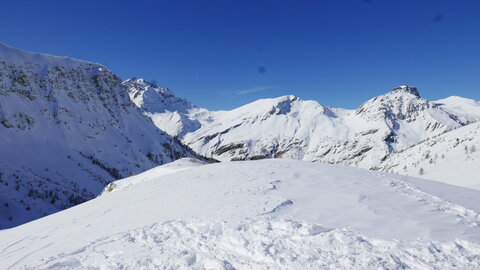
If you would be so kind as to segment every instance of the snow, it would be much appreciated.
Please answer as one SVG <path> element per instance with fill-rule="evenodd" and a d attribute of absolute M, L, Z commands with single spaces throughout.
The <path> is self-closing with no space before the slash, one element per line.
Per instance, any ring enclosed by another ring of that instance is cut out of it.
<path fill-rule="evenodd" d="M 86 65 L 95 65 L 99 66 L 101 65 L 90 62 L 69 57 L 65 57 L 57 56 L 41 53 L 37 53 L 29 52 L 11 47 L 1 42 L 0 43 L 0 60 L 10 64 L 17 65 L 29 64 L 49 66 L 54 65 L 62 66 L 71 69 Z"/>
<path fill-rule="evenodd" d="M 464 121 L 468 121 L 472 122 L 478 120 L 480 116 L 480 102 L 475 100 L 456 96 L 452 96 L 447 98 L 435 101 L 434 102 L 443 109 L 448 111 L 460 117 Z"/>
<path fill-rule="evenodd" d="M 194 158 L 182 158 L 174 162 L 168 163 L 162 166 L 156 167 L 138 175 L 112 182 L 105 187 L 101 195 L 119 190 L 125 189 L 133 185 L 136 185 L 143 182 L 149 181 L 158 177 L 166 175 L 187 169 L 191 167 L 198 166 L 205 164 L 205 162 Z"/>
<path fill-rule="evenodd" d="M 80 205 L 12 229 L 0 231 L 0 260 L 5 269 L 217 269 L 367 269 L 478 269 L 480 265 L 480 192 L 414 178 L 341 166 L 282 159 L 220 163 L 201 165 L 193 160 L 184 159 L 127 179 L 123 187 Z"/>
<path fill-rule="evenodd" d="M 476 122 L 429 139 L 423 142 L 389 157 L 379 166 L 380 170 L 430 179 L 446 183 L 480 190 L 480 177 L 479 173 L 480 163 L 480 122 Z"/>

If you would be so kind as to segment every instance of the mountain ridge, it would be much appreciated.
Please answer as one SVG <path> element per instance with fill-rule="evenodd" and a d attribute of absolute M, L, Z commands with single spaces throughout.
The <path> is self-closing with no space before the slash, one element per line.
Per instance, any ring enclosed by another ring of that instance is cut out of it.
<path fill-rule="evenodd" d="M 165 110 L 161 113 L 155 113 L 143 108 L 144 114 L 152 118 L 157 126 L 173 136 L 178 137 L 183 143 L 202 155 L 225 161 L 230 160 L 242 160 L 270 158 L 290 158 L 311 161 L 354 166 L 375 170 L 379 169 L 399 173 L 403 171 L 386 170 L 386 160 L 394 160 L 395 155 L 430 139 L 480 120 L 480 102 L 470 99 L 458 97 L 450 97 L 436 101 L 432 101 L 422 98 L 418 89 L 413 86 L 402 85 L 366 101 L 355 109 L 345 109 L 325 106 L 313 100 L 304 100 L 294 95 L 287 95 L 279 97 L 257 100 L 234 109 L 225 111 L 212 111 L 193 105 L 178 111 L 169 111 Z M 441 177 L 435 177 L 436 180 L 452 183 Z M 409 175 L 424 177 L 428 175 L 409 173 Z M 465 182 L 457 181 L 459 185 L 465 186 Z M 140 94 L 137 99 L 143 99 Z"/>
<path fill-rule="evenodd" d="M 11 227 L 61 210 L 93 198 L 110 182 L 183 157 L 200 157 L 176 139 L 155 127 L 150 118 L 144 116 L 129 98 L 126 89 L 119 78 L 104 66 L 86 61 L 37 53 L 29 53 L 0 44 L 0 154 L 0 228 Z"/>
<path fill-rule="evenodd" d="M 261 99 L 228 111 L 211 111 L 196 106 L 173 112 L 154 113 L 144 110 L 145 114 L 152 118 L 158 127 L 175 136 L 198 153 L 221 160 L 240 160 L 270 158 L 288 158 L 356 166 L 369 169 L 376 169 L 389 156 L 415 145 L 427 139 L 480 120 L 480 102 L 469 99 L 452 97 L 437 101 L 430 101 L 421 97 L 420 93 L 416 87 L 403 85 L 392 89 L 384 94 L 371 98 L 353 110 L 324 106 L 316 101 L 304 100 L 294 95 L 289 95 L 267 99 Z"/>

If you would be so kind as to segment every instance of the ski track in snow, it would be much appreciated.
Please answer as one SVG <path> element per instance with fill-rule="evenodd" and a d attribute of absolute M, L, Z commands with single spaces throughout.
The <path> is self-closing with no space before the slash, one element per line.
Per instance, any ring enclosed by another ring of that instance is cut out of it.
<path fill-rule="evenodd" d="M 444 242 L 418 241 L 409 243 L 372 239 L 351 230 L 326 228 L 320 225 L 290 220 L 274 220 L 267 218 L 261 218 L 254 220 L 246 220 L 236 227 L 232 228 L 221 223 L 212 224 L 177 221 L 158 223 L 132 231 L 96 240 L 87 246 L 39 261 L 35 266 L 22 268 L 27 270 L 40 269 L 48 270 L 73 269 L 227 269 L 455 269 L 478 269 L 480 265 L 480 246 L 461 240 Z"/>
<path fill-rule="evenodd" d="M 452 203 L 448 201 L 433 195 L 424 192 L 417 188 L 413 185 L 406 182 L 389 177 L 389 175 L 384 175 L 383 178 L 386 184 L 397 190 L 418 201 L 423 202 L 431 207 L 432 211 L 436 211 L 445 212 L 451 213 L 457 216 L 457 220 L 462 223 L 473 227 L 476 226 L 480 226 L 480 214 L 475 211 L 462 206 L 457 204 Z"/>

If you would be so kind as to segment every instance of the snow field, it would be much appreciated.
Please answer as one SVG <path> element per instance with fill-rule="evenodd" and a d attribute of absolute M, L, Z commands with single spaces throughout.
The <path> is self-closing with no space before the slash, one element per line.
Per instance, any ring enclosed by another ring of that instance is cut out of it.
<path fill-rule="evenodd" d="M 260 218 L 253 220 L 245 220 L 238 226 L 233 228 L 223 223 L 196 223 L 181 221 L 158 223 L 128 232 L 98 239 L 81 248 L 41 260 L 28 269 L 146 269 L 312 269 L 478 269 L 480 265 L 480 246 L 461 240 L 438 242 L 417 240 L 413 242 L 389 241 L 369 238 L 352 230 L 326 228 L 320 225 L 290 220 L 273 220 L 269 218 Z"/>
<path fill-rule="evenodd" d="M 480 265 L 480 192 L 426 180 L 335 165 L 280 159 L 200 165 L 192 159 L 183 159 L 116 182 L 117 187 L 90 201 L 72 208 L 9 230 L 0 231 L 0 261 L 5 269 L 431 269 L 478 269 Z"/>

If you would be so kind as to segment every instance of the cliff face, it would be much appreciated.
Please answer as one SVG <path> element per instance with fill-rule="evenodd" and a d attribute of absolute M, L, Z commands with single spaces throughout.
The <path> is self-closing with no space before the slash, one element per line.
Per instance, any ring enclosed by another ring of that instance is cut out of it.
<path fill-rule="evenodd" d="M 126 88 L 121 84 L 121 80 L 102 65 L 69 58 L 25 52 L 0 44 L 0 224 L 0 228 L 17 225 L 77 204 L 94 197 L 111 181 L 135 174 L 156 166 L 182 157 L 195 155 L 175 139 L 154 126 L 150 119 L 141 114 L 140 110 L 130 101 Z"/>

